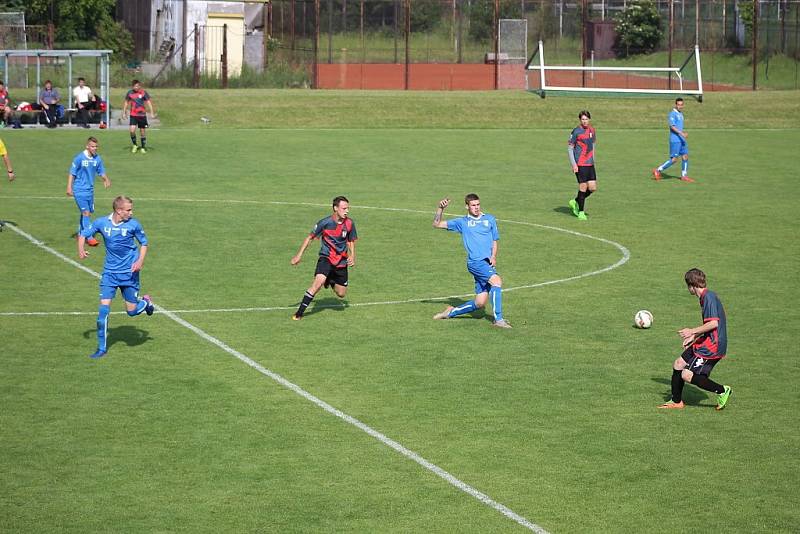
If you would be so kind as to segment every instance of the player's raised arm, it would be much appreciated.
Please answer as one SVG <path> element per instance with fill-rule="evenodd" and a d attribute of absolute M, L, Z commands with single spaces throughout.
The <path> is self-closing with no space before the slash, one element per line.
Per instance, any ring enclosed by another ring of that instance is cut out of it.
<path fill-rule="evenodd" d="M 448 198 L 444 198 L 439 202 L 436 210 L 434 216 L 432 224 L 434 228 L 438 228 L 447 229 L 447 221 L 442 220 L 443 214 L 444 209 L 449 205 L 450 199 Z"/>

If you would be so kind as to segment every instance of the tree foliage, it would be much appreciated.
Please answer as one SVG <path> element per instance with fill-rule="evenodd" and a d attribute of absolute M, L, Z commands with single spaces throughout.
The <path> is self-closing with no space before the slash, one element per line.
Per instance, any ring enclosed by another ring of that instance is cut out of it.
<path fill-rule="evenodd" d="M 49 23 L 54 24 L 57 33 L 56 38 L 63 41 L 84 40 L 94 40 L 98 35 L 98 31 L 102 23 L 112 21 L 116 4 L 115 0 L 25 0 L 21 2 L 26 18 L 26 23 L 32 25 L 45 25 Z M 0 0 L 0 9 L 4 9 L 12 4 L 18 4 L 18 0 Z"/>
<path fill-rule="evenodd" d="M 478 41 L 485 42 L 491 40 L 493 36 L 494 2 L 491 0 L 473 0 L 466 10 L 469 18 L 469 36 Z M 521 11 L 520 2 L 513 0 L 500 0 L 499 7 L 499 18 L 504 19 L 517 19 L 521 18 Z"/>
<path fill-rule="evenodd" d="M 616 17 L 614 50 L 617 57 L 623 58 L 630 55 L 650 53 L 655 50 L 664 35 L 661 25 L 661 17 L 653 0 L 633 0 L 627 3 L 627 7 Z"/>

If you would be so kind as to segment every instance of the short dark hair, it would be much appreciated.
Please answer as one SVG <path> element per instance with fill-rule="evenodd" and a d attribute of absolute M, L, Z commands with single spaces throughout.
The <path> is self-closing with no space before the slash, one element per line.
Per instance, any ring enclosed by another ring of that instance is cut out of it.
<path fill-rule="evenodd" d="M 707 283 L 705 274 L 701 269 L 693 268 L 686 272 L 685 277 L 686 286 L 700 288 L 705 288 Z"/>
<path fill-rule="evenodd" d="M 51 80 L 48 79 L 44 81 L 44 85 L 48 84 L 52 84 Z"/>
<path fill-rule="evenodd" d="M 470 193 L 465 196 L 465 204 L 468 205 L 471 201 L 480 200 L 478 195 L 474 193 Z"/>
<path fill-rule="evenodd" d="M 87 144 L 89 142 L 93 142 L 97 143 L 99 141 L 94 136 L 90 136 L 87 140 Z"/>
<path fill-rule="evenodd" d="M 685 100 L 681 97 L 677 97 L 679 98 L 676 98 L 675 103 L 677 104 L 678 102 L 682 102 Z"/>
<path fill-rule="evenodd" d="M 85 78 L 81 77 L 80 78 L 79 76 L 78 81 L 86 81 Z"/>
<path fill-rule="evenodd" d="M 334 208 L 340 206 L 338 205 L 342 202 L 348 202 L 349 204 L 349 200 L 344 196 L 336 196 L 332 201 L 332 205 Z"/>
<path fill-rule="evenodd" d="M 591 115 L 589 111 L 587 110 L 583 110 L 579 112 L 578 117 L 579 119 L 583 117 L 581 116 L 585 116 L 589 119 L 591 119 Z"/>
<path fill-rule="evenodd" d="M 132 79 L 131 85 L 135 85 L 140 83 L 140 81 L 136 79 L 134 79 L 133 81 Z"/>

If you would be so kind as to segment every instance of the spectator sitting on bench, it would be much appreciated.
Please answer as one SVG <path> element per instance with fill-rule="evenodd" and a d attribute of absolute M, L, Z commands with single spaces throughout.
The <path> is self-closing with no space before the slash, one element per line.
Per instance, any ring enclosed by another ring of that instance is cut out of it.
<path fill-rule="evenodd" d="M 89 110 L 97 109 L 97 99 L 93 94 L 91 88 L 85 84 L 85 79 L 81 77 L 78 80 L 78 86 L 74 88 L 73 95 L 77 112 L 76 124 L 81 125 L 85 128 L 90 128 L 89 123 Z"/>
<path fill-rule="evenodd" d="M 0 127 L 5 127 L 5 125 L 9 123 L 12 114 L 12 110 L 10 106 L 9 94 L 2 81 L 0 81 L 0 114 L 2 114 L 2 122 L 0 122 Z"/>
<path fill-rule="evenodd" d="M 53 89 L 51 80 L 46 80 L 39 96 L 39 105 L 41 105 L 43 117 L 48 128 L 57 128 L 57 106 L 60 100 L 60 95 L 57 89 Z"/>

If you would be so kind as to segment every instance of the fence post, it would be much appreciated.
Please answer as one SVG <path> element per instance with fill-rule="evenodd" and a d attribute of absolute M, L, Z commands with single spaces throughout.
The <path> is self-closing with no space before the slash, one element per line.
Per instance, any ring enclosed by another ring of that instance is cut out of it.
<path fill-rule="evenodd" d="M 54 41 L 55 29 L 53 23 L 51 22 L 52 23 L 48 23 L 47 32 L 47 45 L 48 49 L 53 49 L 54 45 Z"/>
<path fill-rule="evenodd" d="M 585 68 L 587 55 L 587 36 L 588 14 L 588 7 L 587 0 L 581 0 L 581 32 L 582 36 L 581 51 L 581 66 Z M 586 87 L 586 70 L 581 70 L 581 79 L 582 87 Z"/>
<path fill-rule="evenodd" d="M 499 86 L 499 64 L 500 60 L 499 55 L 499 0 L 494 0 L 493 25 L 493 32 L 494 64 L 494 90 L 498 90 Z"/>
<path fill-rule="evenodd" d="M 312 88 L 317 89 L 319 88 L 319 49 L 320 27 L 320 0 L 314 0 L 314 29 L 313 58 L 313 73 Z"/>
<path fill-rule="evenodd" d="M 199 88 L 200 68 L 199 62 L 200 56 L 199 50 L 200 42 L 199 30 L 199 26 L 196 22 L 194 25 L 194 52 L 193 75 L 193 88 Z"/>
<path fill-rule="evenodd" d="M 674 0 L 669 0 L 669 19 L 668 52 L 668 67 L 672 67 L 672 58 L 674 43 Z M 668 73 L 668 89 L 672 90 L 672 73 Z"/>
<path fill-rule="evenodd" d="M 294 66 L 295 60 L 295 14 L 296 4 L 295 0 L 291 0 L 290 5 L 290 46 L 291 52 L 290 61 Z"/>
<path fill-rule="evenodd" d="M 405 58 L 404 81 L 404 89 L 408 91 L 409 87 L 410 61 L 410 38 L 411 18 L 410 14 L 411 6 L 411 0 L 405 0 Z"/>
<path fill-rule="evenodd" d="M 752 35 L 752 62 L 753 66 L 752 71 L 752 90 L 757 91 L 757 75 L 758 53 L 758 29 L 759 7 L 759 0 L 753 0 L 753 26 Z"/>
<path fill-rule="evenodd" d="M 328 0 L 328 64 L 332 64 L 332 39 L 333 29 L 332 25 L 333 17 L 333 0 Z"/>
<path fill-rule="evenodd" d="M 188 4 L 188 0 L 183 0 L 182 7 L 182 20 L 181 29 L 182 27 L 181 36 L 181 65 L 182 69 L 186 69 L 187 59 L 187 30 L 188 14 L 187 10 Z"/>
<path fill-rule="evenodd" d="M 227 24 L 223 24 L 222 56 L 221 57 L 222 83 L 222 88 L 227 90 L 228 86 L 228 63 L 227 40 Z"/>
<path fill-rule="evenodd" d="M 700 46 L 700 0 L 695 0 L 695 45 Z"/>

